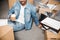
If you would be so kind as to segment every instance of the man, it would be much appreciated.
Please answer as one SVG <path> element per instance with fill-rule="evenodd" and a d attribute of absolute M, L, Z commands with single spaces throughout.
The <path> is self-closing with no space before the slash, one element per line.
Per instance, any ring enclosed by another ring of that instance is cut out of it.
<path fill-rule="evenodd" d="M 9 25 L 13 27 L 14 31 L 19 31 L 25 29 L 26 30 L 30 30 L 32 27 L 32 20 L 33 18 L 37 26 L 39 25 L 39 22 L 36 15 L 36 8 L 32 5 L 27 2 L 27 0 L 19 0 L 19 1 L 15 3 L 13 7 L 9 10 L 9 15 L 8 13 L 9 22 L 8 20 Z M 15 15 L 15 17 L 13 19 L 12 17 Z"/>

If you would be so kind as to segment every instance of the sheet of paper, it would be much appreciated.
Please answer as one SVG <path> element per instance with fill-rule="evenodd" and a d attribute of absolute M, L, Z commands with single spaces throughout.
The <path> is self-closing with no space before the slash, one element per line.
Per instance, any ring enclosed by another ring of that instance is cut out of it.
<path fill-rule="evenodd" d="M 49 8 L 50 9 L 54 10 L 52 9 L 56 8 L 56 5 L 48 4 L 47 5 Z"/>
<path fill-rule="evenodd" d="M 40 7 L 43 8 L 48 8 L 48 6 L 40 2 L 39 3 Z"/>
<path fill-rule="evenodd" d="M 0 19 L 0 26 L 8 25 L 8 19 Z"/>
<path fill-rule="evenodd" d="M 50 26 L 50 27 L 55 29 L 58 30 L 60 29 L 60 22 L 55 20 L 48 17 L 46 18 L 42 21 L 40 22 L 48 26 Z"/>

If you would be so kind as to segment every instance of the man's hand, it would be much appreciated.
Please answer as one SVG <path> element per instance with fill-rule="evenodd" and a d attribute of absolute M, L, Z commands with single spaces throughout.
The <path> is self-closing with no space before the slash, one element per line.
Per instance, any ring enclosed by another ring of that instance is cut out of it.
<path fill-rule="evenodd" d="M 10 17 L 11 22 L 12 21 L 15 21 L 17 19 L 14 17 Z"/>
<path fill-rule="evenodd" d="M 42 24 L 38 24 L 40 25 L 37 27 L 42 28 Z"/>
<path fill-rule="evenodd" d="M 16 16 L 14 14 L 10 16 L 10 20 L 13 21 L 17 20 L 16 19 Z"/>

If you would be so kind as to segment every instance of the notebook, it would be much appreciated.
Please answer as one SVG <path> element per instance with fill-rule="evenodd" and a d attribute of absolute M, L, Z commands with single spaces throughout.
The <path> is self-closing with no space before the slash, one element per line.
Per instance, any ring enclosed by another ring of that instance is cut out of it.
<path fill-rule="evenodd" d="M 42 21 L 40 22 L 48 26 L 57 30 L 59 30 L 60 28 L 60 22 L 48 17 L 46 18 Z"/>

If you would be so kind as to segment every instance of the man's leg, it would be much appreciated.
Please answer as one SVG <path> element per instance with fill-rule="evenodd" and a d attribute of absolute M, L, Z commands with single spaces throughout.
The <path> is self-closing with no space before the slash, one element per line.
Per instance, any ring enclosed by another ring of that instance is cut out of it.
<path fill-rule="evenodd" d="M 24 29 L 24 24 L 17 22 L 9 22 L 9 24 L 12 28 L 13 26 L 13 30 L 16 31 L 14 32 L 19 31 Z"/>

